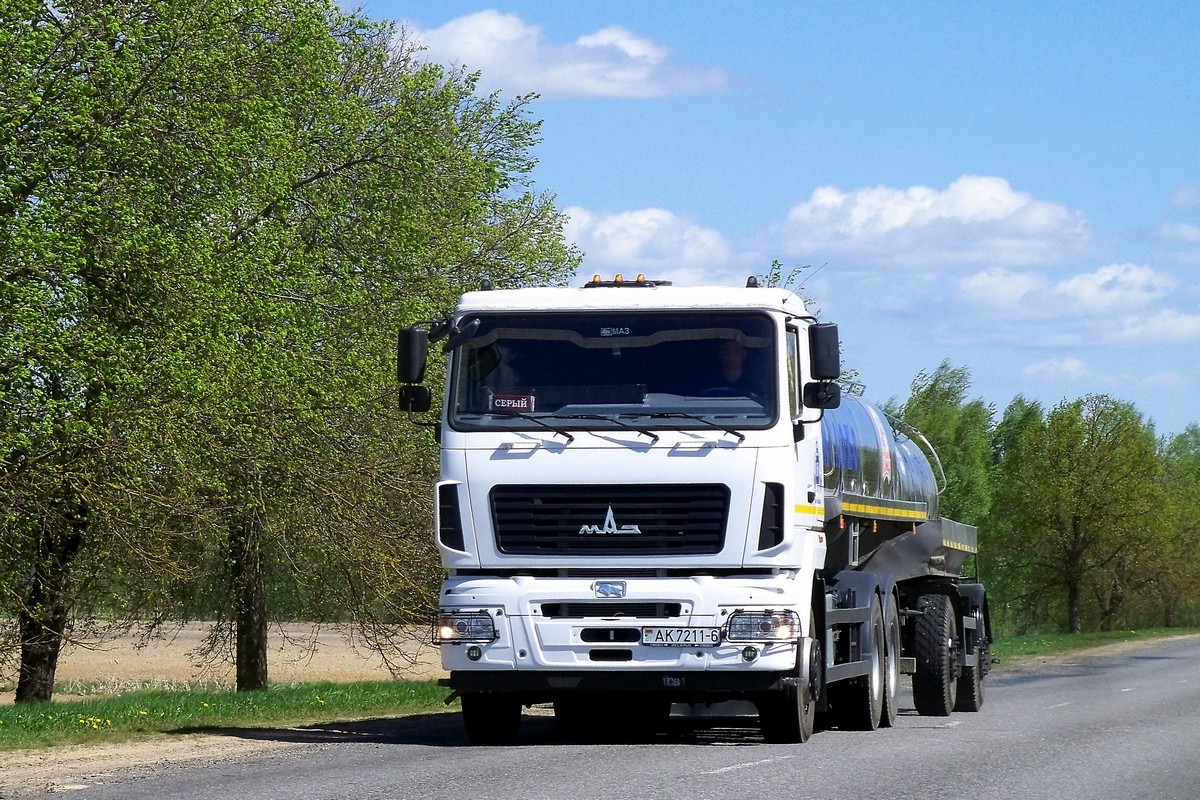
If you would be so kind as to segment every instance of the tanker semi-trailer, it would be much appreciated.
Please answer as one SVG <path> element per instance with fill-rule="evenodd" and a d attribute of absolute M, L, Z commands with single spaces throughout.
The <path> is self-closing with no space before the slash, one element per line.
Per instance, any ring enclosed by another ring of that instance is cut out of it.
<path fill-rule="evenodd" d="M 445 321 L 401 330 L 397 347 L 401 408 L 413 415 L 431 409 L 431 391 L 422 384 L 430 341 L 440 341 L 449 361 L 437 436 L 441 449 L 440 479 L 435 488 L 435 537 L 446 575 L 433 634 L 472 743 L 502 743 L 516 738 L 523 706 L 551 703 L 561 725 L 583 736 L 655 729 L 676 708 L 738 700 L 753 702 L 768 741 L 805 742 L 817 725 L 868 730 L 895 722 L 900 674 L 912 674 L 915 710 L 928 716 L 980 709 L 991 637 L 984 588 L 960 575 L 965 560 L 976 548 L 975 529 L 940 517 L 935 471 L 917 443 L 866 401 L 841 393 L 837 326 L 817 321 L 794 293 L 775 288 L 684 287 L 619 278 L 572 287 L 468 291 Z"/>

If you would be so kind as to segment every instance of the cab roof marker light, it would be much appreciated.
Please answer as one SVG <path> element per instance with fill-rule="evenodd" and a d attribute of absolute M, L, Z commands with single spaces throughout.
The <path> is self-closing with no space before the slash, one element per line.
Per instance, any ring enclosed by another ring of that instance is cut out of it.
<path fill-rule="evenodd" d="M 644 273 L 638 273 L 635 280 L 626 280 L 622 273 L 617 273 L 612 280 L 602 280 L 597 272 L 592 276 L 591 280 L 586 283 L 583 288 L 616 288 L 629 287 L 652 288 L 672 285 L 672 281 L 666 280 L 655 280 L 647 279 Z"/>

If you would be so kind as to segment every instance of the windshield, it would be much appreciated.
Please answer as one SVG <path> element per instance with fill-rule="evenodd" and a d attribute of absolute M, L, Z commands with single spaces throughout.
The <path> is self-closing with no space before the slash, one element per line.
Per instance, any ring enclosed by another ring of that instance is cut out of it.
<path fill-rule="evenodd" d="M 455 429 L 606 429 L 762 428 L 771 425 L 777 414 L 774 321 L 762 313 L 593 312 L 482 315 L 477 332 L 455 355 L 452 371 L 450 423 Z"/>

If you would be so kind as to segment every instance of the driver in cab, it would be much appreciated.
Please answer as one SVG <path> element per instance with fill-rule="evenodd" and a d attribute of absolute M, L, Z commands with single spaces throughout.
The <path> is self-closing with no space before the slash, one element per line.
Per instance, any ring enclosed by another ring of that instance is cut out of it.
<path fill-rule="evenodd" d="M 732 339 L 724 339 L 719 344 L 717 350 L 718 369 L 714 385 L 702 393 L 707 396 L 736 396 L 757 397 L 761 391 L 761 386 L 754 376 L 747 363 L 750 355 L 748 348 L 739 341 Z"/>

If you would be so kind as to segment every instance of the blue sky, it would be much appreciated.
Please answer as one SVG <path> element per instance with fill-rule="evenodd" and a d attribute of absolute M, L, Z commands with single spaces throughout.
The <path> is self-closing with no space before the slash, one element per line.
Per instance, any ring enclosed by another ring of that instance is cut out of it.
<path fill-rule="evenodd" d="M 787 267 L 810 265 L 803 291 L 841 330 L 847 364 L 857 369 L 871 399 L 906 398 L 913 378 L 946 360 L 971 370 L 974 396 L 1002 408 L 1018 393 L 1051 405 L 1100 392 L 1132 403 L 1166 435 L 1200 418 L 1200 3 L 1112 2 L 1061 3 L 627 2 L 368 0 L 362 8 L 373 18 L 397 20 L 425 45 L 427 59 L 482 72 L 482 90 L 539 94 L 531 113 L 543 122 L 535 181 L 572 219 L 566 233 L 586 253 L 582 274 L 638 273 L 688 284 L 739 285 L 777 259 Z"/>

